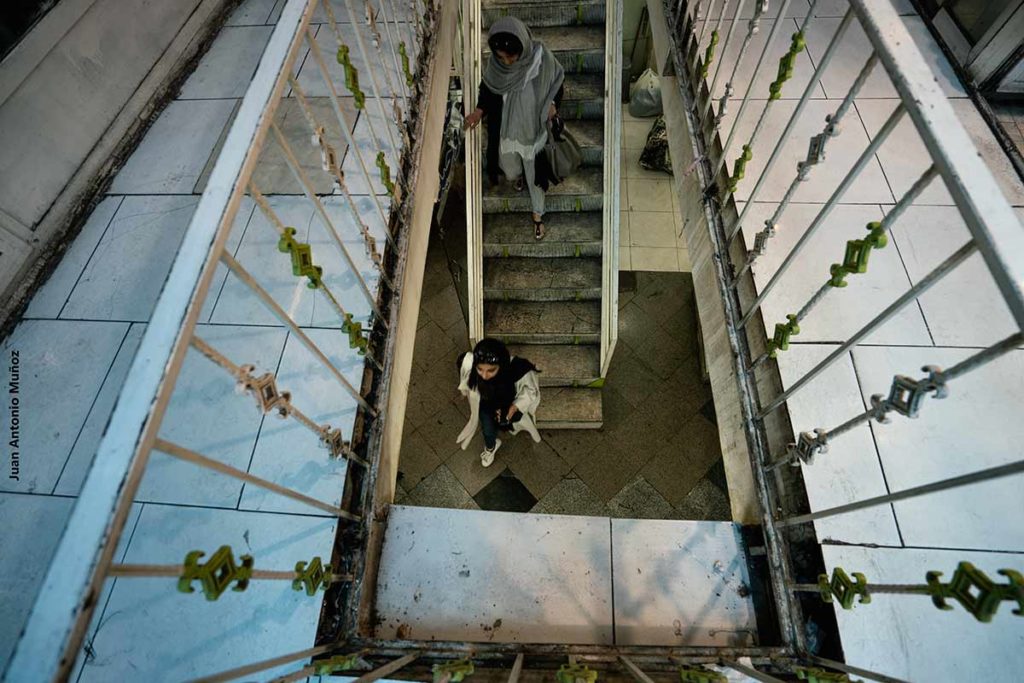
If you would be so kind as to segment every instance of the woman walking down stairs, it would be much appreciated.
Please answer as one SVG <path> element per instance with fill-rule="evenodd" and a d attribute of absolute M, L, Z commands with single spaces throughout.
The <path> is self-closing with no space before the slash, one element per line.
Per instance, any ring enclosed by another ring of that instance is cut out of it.
<path fill-rule="evenodd" d="M 565 73 L 558 113 L 581 147 L 582 164 L 573 175 L 550 187 L 544 199 L 543 239 L 539 239 L 532 228 L 535 208 L 530 193 L 504 178 L 495 186 L 488 182 L 486 167 L 479 170 L 484 175 L 482 205 L 483 217 L 483 334 L 506 341 L 512 354 L 529 358 L 543 371 L 540 376 L 545 392 L 538 414 L 539 428 L 598 428 L 602 425 L 601 372 L 602 295 L 604 180 L 605 2 L 601 1 L 565 2 L 527 2 L 508 0 L 483 0 L 484 48 L 487 53 L 487 28 L 503 17 L 514 16 L 529 27 L 533 41 L 543 44 L 553 54 Z"/>

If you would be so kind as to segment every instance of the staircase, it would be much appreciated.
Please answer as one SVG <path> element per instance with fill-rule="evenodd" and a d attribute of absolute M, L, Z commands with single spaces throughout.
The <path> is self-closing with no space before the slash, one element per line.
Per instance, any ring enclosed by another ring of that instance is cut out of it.
<path fill-rule="evenodd" d="M 604 185 L 605 1 L 599 0 L 576 2 L 526 2 L 511 0 L 484 0 L 481 11 L 485 33 L 482 44 L 486 48 L 486 27 L 501 16 L 514 15 L 528 25 L 536 38 L 553 52 L 565 69 L 564 95 L 559 112 L 583 149 L 583 164 L 576 174 L 547 192 L 545 221 L 547 236 L 540 243 L 533 238 L 530 201 L 527 191 L 516 192 L 504 178 L 498 187 L 482 190 L 484 334 L 505 340 L 513 354 L 529 359 L 541 369 L 540 383 L 545 389 L 538 414 L 540 428 L 598 428 L 602 426 L 601 327 Z"/>

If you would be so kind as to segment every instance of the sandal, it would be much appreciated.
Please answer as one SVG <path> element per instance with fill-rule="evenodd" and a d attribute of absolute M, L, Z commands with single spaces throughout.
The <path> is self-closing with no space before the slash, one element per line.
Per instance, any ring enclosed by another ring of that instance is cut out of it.
<path fill-rule="evenodd" d="M 522 175 L 514 180 L 513 185 L 515 191 L 519 192 L 523 191 L 524 187 L 524 183 Z"/>
<path fill-rule="evenodd" d="M 534 234 L 535 240 L 539 241 L 543 239 L 546 235 L 546 231 L 543 220 L 533 220 L 534 226 Z"/>

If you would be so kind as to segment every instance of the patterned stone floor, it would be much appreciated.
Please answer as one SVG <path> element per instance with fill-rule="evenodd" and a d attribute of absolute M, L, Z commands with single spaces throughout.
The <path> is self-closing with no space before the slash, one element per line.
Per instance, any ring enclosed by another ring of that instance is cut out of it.
<path fill-rule="evenodd" d="M 454 440 L 468 418 L 468 406 L 456 389 L 455 358 L 468 348 L 464 319 L 441 246 L 435 239 L 429 253 L 399 471 L 399 492 L 395 502 L 410 505 L 633 518 L 709 520 L 729 520 L 729 505 L 710 389 L 700 378 L 692 281 L 688 273 L 621 273 L 619 344 L 604 389 L 604 427 L 599 430 L 543 430 L 541 444 L 524 435 L 505 438 L 493 466 L 484 469 L 478 460 L 483 438 L 478 434 L 467 450 L 461 450 Z"/>

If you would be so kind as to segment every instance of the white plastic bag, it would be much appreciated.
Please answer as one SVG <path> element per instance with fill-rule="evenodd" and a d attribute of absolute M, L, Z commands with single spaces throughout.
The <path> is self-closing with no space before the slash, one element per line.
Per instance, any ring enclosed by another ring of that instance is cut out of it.
<path fill-rule="evenodd" d="M 629 113 L 635 117 L 653 117 L 662 114 L 662 100 L 659 77 L 652 69 L 648 68 L 641 75 L 635 83 L 631 86 L 630 93 Z"/>

